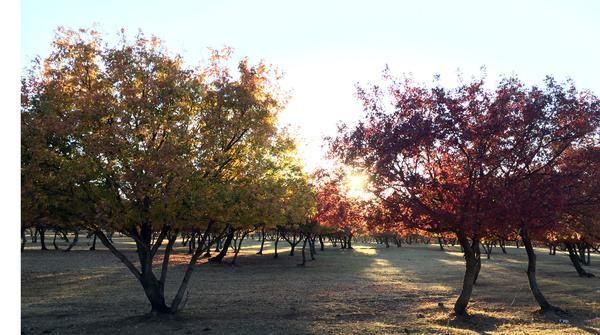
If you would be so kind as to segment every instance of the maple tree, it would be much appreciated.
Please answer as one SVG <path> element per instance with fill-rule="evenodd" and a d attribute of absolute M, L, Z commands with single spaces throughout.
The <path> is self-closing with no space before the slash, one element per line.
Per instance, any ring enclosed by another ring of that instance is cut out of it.
<path fill-rule="evenodd" d="M 597 98 L 587 92 L 579 92 L 572 86 L 565 87 L 548 78 L 543 88 L 527 87 L 515 78 L 502 79 L 495 90 L 486 89 L 484 77 L 463 83 L 453 89 L 446 89 L 438 83 L 430 87 L 407 78 L 396 79 L 387 71 L 384 77 L 388 86 L 384 89 L 376 85 L 370 88 L 358 87 L 358 96 L 363 104 L 364 117 L 354 126 L 341 125 L 337 137 L 331 141 L 332 156 L 341 158 L 345 163 L 360 167 L 372 175 L 376 194 L 390 213 L 408 226 L 433 233 L 454 233 L 464 252 L 466 267 L 462 290 L 454 306 L 455 314 L 464 315 L 481 266 L 480 241 L 491 236 L 505 236 L 519 232 L 529 256 L 528 277 L 532 291 L 543 311 L 554 309 L 543 297 L 535 279 L 535 259 L 530 235 L 538 236 L 553 229 L 562 210 L 557 182 L 562 177 L 553 170 L 565 149 L 585 145 L 597 145 L 589 138 L 598 131 L 599 104 Z"/>

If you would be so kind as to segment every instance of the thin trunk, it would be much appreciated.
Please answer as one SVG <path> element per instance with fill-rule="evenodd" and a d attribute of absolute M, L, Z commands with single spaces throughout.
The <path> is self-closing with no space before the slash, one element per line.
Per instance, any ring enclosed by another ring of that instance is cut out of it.
<path fill-rule="evenodd" d="M 350 234 L 348 238 L 347 247 L 349 249 L 353 249 L 352 244 L 352 242 L 353 234 Z"/>
<path fill-rule="evenodd" d="M 176 231 L 169 237 L 168 242 L 164 253 L 163 260 L 161 270 L 161 275 L 159 280 L 161 293 L 164 297 L 164 287 L 165 287 L 168 270 L 168 266 L 170 257 L 178 232 Z"/>
<path fill-rule="evenodd" d="M 215 247 L 214 252 L 220 252 L 221 247 L 222 243 L 222 240 L 220 239 L 218 239 L 215 244 Z"/>
<path fill-rule="evenodd" d="M 205 246 L 206 239 L 212 227 L 213 222 L 211 221 L 208 225 L 196 250 L 187 266 L 185 273 L 179 288 L 176 295 L 173 300 L 171 307 L 171 311 L 174 313 L 179 310 L 190 279 L 195 265 L 199 257 L 205 249 L 209 249 L 211 247 L 209 243 Z M 221 236 L 218 236 L 216 240 L 220 240 Z"/>
<path fill-rule="evenodd" d="M 314 238 L 309 237 L 308 240 L 310 255 L 312 261 L 314 261 L 316 259 L 315 256 L 316 252 L 314 244 Z"/>
<path fill-rule="evenodd" d="M 238 242 L 236 247 L 235 242 L 234 245 L 234 256 L 231 262 L 231 265 L 235 265 L 239 252 L 241 248 L 242 243 L 248 232 L 244 232 Z"/>
<path fill-rule="evenodd" d="M 57 244 L 56 243 L 56 238 L 58 233 L 55 230 L 53 241 L 52 243 L 55 250 L 59 250 L 59 248 Z"/>
<path fill-rule="evenodd" d="M 235 233 L 235 229 L 230 229 L 229 233 L 228 234 L 218 255 L 209 259 L 210 262 L 217 263 L 222 263 L 223 259 L 227 253 L 233 239 Z M 205 239 L 205 235 L 201 238 Z"/>
<path fill-rule="evenodd" d="M 39 234 L 41 246 L 41 250 L 48 250 L 45 243 L 45 228 L 40 228 L 39 230 Z"/>
<path fill-rule="evenodd" d="M 74 233 L 74 237 L 72 241 L 64 251 L 67 252 L 71 250 L 78 242 L 79 237 L 79 233 L 78 230 L 75 230 Z"/>
<path fill-rule="evenodd" d="M 196 249 L 196 234 L 195 230 L 192 230 L 188 243 L 188 254 L 192 254 L 195 249 Z"/>
<path fill-rule="evenodd" d="M 454 310 L 457 315 L 462 316 L 467 315 L 467 308 L 473 289 L 474 283 L 476 279 L 478 262 L 475 251 L 472 247 L 464 233 L 459 233 L 458 236 L 459 242 L 464 251 L 464 256 L 466 263 L 466 268 L 464 277 L 462 290 L 454 306 Z"/>
<path fill-rule="evenodd" d="M 441 251 L 444 251 L 443 242 L 442 238 L 440 237 L 438 237 L 438 243 Z"/>
<path fill-rule="evenodd" d="M 491 256 L 493 246 L 492 243 L 488 242 L 485 242 L 484 245 L 484 249 L 486 254 L 486 258 L 489 260 Z"/>
<path fill-rule="evenodd" d="M 307 241 L 307 236 L 304 240 L 303 246 L 302 249 L 302 263 L 300 264 L 297 265 L 299 266 L 305 266 L 306 262 L 306 257 L 305 252 Z"/>
<path fill-rule="evenodd" d="M 291 248 L 290 251 L 289 256 L 294 256 L 295 248 L 297 244 L 298 243 L 290 243 Z"/>
<path fill-rule="evenodd" d="M 263 226 L 261 230 L 261 242 L 260 249 L 257 253 L 258 255 L 262 255 L 263 253 L 264 246 L 265 240 L 265 227 Z"/>
<path fill-rule="evenodd" d="M 278 243 L 280 238 L 280 234 L 279 230 L 277 230 L 276 235 L 276 237 L 274 245 L 274 258 L 278 258 Z"/>
<path fill-rule="evenodd" d="M 127 268 L 131 271 L 138 280 L 140 280 L 141 274 L 137 268 L 131 262 L 126 256 L 116 249 L 104 234 L 104 233 L 99 230 L 98 229 L 95 233 L 103 244 L 109 249 L 109 251 L 125 264 Z"/>
<path fill-rule="evenodd" d="M 92 246 L 88 249 L 91 250 L 92 250 L 92 251 L 96 249 L 96 243 L 97 237 L 95 233 L 93 235 L 93 241 Z"/>
<path fill-rule="evenodd" d="M 587 251 L 587 265 L 591 265 L 591 254 L 590 256 L 591 250 L 591 246 L 588 246 Z"/>
<path fill-rule="evenodd" d="M 578 244 L 578 252 L 580 259 L 581 263 L 584 265 L 588 265 L 586 259 L 586 243 L 584 242 L 582 242 Z"/>
<path fill-rule="evenodd" d="M 321 234 L 318 235 L 318 236 L 320 244 L 320 250 L 323 251 L 324 251 L 324 246 L 323 239 Z"/>
<path fill-rule="evenodd" d="M 499 245 L 503 253 L 503 254 L 507 254 L 506 248 L 505 246 L 505 242 L 502 238 L 499 242 Z"/>
<path fill-rule="evenodd" d="M 574 246 L 570 243 L 565 243 L 566 246 L 569 254 L 569 257 L 579 276 L 582 277 L 595 277 L 592 273 L 586 272 L 581 265 L 579 257 L 577 257 L 574 251 Z"/>
<path fill-rule="evenodd" d="M 475 275 L 473 282 L 474 286 L 477 282 L 478 276 L 480 272 L 481 268 L 481 257 L 480 242 L 478 239 L 474 239 L 470 248 L 474 250 L 476 258 L 477 264 L 476 262 Z"/>
<path fill-rule="evenodd" d="M 535 299 L 540 307 L 542 312 L 553 311 L 560 311 L 560 309 L 550 304 L 543 295 L 537 283 L 536 276 L 536 256 L 530 239 L 527 230 L 523 228 L 520 233 L 522 241 L 527 253 L 528 259 L 528 263 L 527 274 L 529 282 L 530 288 Z"/>

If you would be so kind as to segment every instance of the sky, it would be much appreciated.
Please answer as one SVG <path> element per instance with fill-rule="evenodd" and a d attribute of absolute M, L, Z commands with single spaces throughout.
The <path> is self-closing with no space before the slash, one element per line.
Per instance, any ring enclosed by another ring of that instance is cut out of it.
<path fill-rule="evenodd" d="M 162 39 L 170 51 L 181 54 L 188 63 L 196 64 L 207 58 L 207 48 L 233 47 L 237 57 L 248 56 L 251 62 L 262 60 L 274 65 L 284 73 L 283 88 L 290 92 L 292 98 L 281 116 L 280 124 L 290 124 L 300 143 L 300 154 L 309 171 L 322 164 L 324 153 L 322 137 L 335 134 L 336 124 L 341 121 L 353 123 L 361 116 L 361 106 L 355 96 L 356 83 L 366 85 L 380 80 L 383 68 L 388 65 L 394 74 L 411 73 L 416 80 L 430 81 L 434 74 L 441 74 L 443 84 L 453 85 L 459 71 L 466 77 L 479 74 L 481 66 L 485 66 L 490 80 L 496 80 L 503 74 L 516 74 L 528 84 L 540 83 L 548 73 L 561 80 L 572 78 L 578 87 L 600 94 L 600 1 L 591 0 L 551 1 L 465 1 L 310 1 L 185 1 L 131 0 L 125 1 L 23 0 L 21 10 L 21 65 L 24 69 L 34 57 L 47 55 L 56 28 L 61 25 L 70 28 L 94 27 L 107 37 L 114 36 L 123 28 L 134 35 L 140 28 L 146 35 L 155 35 Z"/>

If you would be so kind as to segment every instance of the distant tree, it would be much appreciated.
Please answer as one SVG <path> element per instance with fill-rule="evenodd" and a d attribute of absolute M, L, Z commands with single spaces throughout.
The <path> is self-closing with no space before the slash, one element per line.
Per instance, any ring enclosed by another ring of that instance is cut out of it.
<path fill-rule="evenodd" d="M 350 197 L 344 189 L 344 183 L 345 173 L 340 169 L 336 169 L 331 171 L 323 170 L 319 170 L 314 173 L 313 178 L 315 180 L 317 207 L 316 220 L 322 225 L 330 228 L 337 237 L 339 237 L 342 248 L 352 249 L 352 239 L 358 234 L 364 231 L 364 219 L 363 210 L 360 200 L 355 198 Z"/>

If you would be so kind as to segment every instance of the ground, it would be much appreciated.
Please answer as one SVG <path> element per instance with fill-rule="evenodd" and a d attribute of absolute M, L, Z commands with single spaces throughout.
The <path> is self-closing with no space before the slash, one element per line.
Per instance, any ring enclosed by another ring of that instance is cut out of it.
<path fill-rule="evenodd" d="M 561 320 L 536 314 L 537 306 L 530 293 L 525 273 L 526 257 L 523 249 L 509 248 L 507 256 L 494 249 L 491 260 L 484 260 L 480 277 L 469 306 L 470 318 L 458 321 L 451 316 L 452 307 L 461 287 L 464 263 L 459 250 L 451 247 L 442 252 L 436 245 L 404 245 L 400 248 L 357 243 L 354 250 L 343 250 L 329 246 L 304 268 L 298 266 L 301 255 L 289 257 L 283 248 L 278 259 L 273 258 L 270 243 L 264 255 L 256 255 L 257 241 L 248 240 L 236 266 L 201 264 L 193 274 L 189 299 L 185 308 L 179 315 L 159 319 L 148 317 L 149 307 L 142 289 L 128 270 L 104 248 L 88 252 L 85 239 L 71 252 L 34 250 L 40 247 L 31 243 L 21 255 L 21 330 L 26 334 L 170 334 L 479 334 L 600 334 L 600 278 L 578 278 L 566 254 L 548 255 L 547 249 L 538 249 L 538 279 L 543 292 L 552 303 L 568 310 L 570 315 Z M 184 249 L 180 246 L 169 275 L 167 294 L 172 297 L 183 272 L 186 257 Z M 592 255 L 592 264 L 587 270 L 600 276 L 600 255 Z M 118 237 L 115 241 L 120 248 L 132 246 Z"/>

